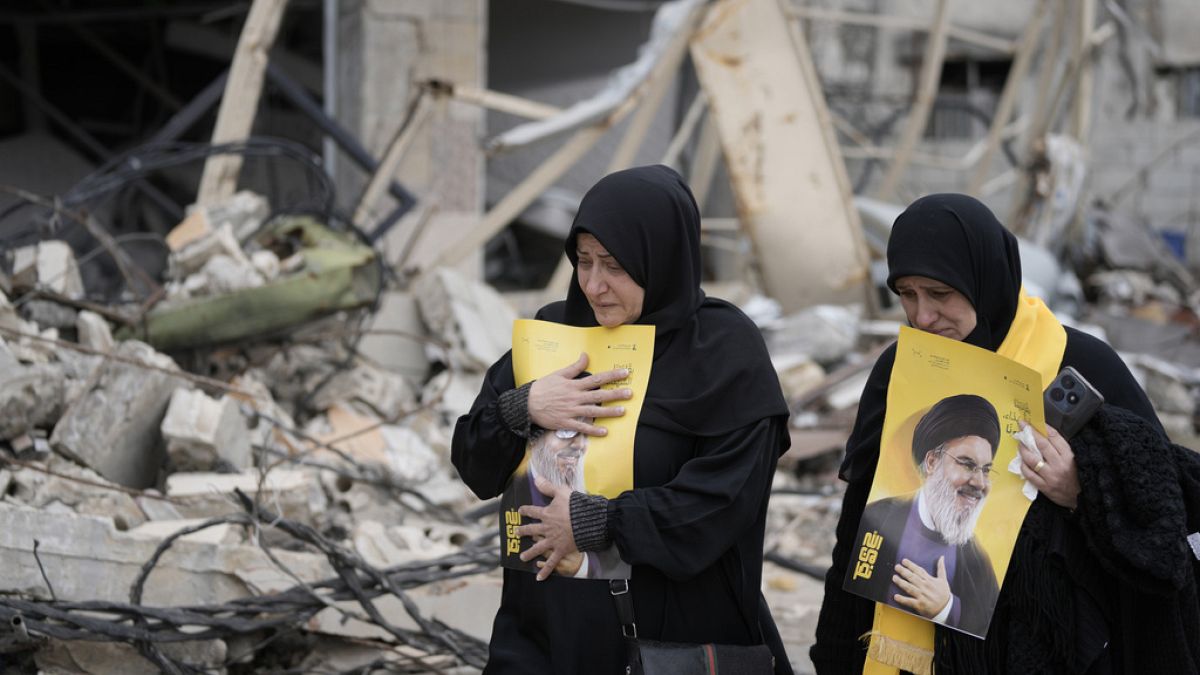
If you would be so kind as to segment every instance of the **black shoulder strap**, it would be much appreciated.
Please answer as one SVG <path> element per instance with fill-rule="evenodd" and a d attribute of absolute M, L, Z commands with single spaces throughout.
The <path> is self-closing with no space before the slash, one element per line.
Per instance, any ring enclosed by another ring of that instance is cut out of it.
<path fill-rule="evenodd" d="M 626 646 L 627 658 L 627 673 L 639 671 L 640 661 L 637 640 L 638 636 L 633 604 L 628 579 L 610 579 L 609 584 L 622 634 Z"/>

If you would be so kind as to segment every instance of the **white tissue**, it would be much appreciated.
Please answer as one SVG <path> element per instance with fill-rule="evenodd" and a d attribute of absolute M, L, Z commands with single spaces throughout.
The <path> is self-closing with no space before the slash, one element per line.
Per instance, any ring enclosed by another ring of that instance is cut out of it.
<path fill-rule="evenodd" d="M 1041 460 L 1041 454 L 1037 447 L 1031 427 L 1023 426 L 1020 430 L 1012 434 L 1014 439 Z M 1019 476 L 1023 476 L 1021 468 L 1022 460 L 1019 452 L 1009 464 L 1007 468 L 1009 472 Z M 1038 491 L 1029 481 L 1025 480 L 1022 487 L 1022 494 L 1031 501 L 1036 498 Z"/>

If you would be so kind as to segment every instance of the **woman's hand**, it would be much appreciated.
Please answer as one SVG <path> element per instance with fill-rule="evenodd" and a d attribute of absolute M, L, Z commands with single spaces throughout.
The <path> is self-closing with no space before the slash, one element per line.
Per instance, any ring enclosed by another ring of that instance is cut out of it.
<path fill-rule="evenodd" d="M 1048 435 L 1044 436 L 1031 428 L 1037 447 L 1032 450 L 1019 442 L 1018 446 L 1022 461 L 1022 472 L 1026 479 L 1040 492 L 1056 504 L 1072 510 L 1076 508 L 1080 489 L 1074 456 L 1069 444 L 1054 428 L 1047 426 Z M 1030 426 L 1022 422 L 1022 427 Z"/>
<path fill-rule="evenodd" d="M 552 500 L 547 506 L 522 505 L 519 509 L 519 514 L 542 521 L 520 527 L 516 529 L 519 536 L 528 536 L 535 539 L 534 545 L 520 554 L 520 558 L 524 563 L 545 555 L 546 560 L 537 573 L 537 580 L 542 581 L 549 577 L 565 557 L 578 552 L 574 538 L 570 517 L 570 498 L 572 490 L 565 486 L 555 486 L 540 476 L 536 480 L 536 488 Z"/>
<path fill-rule="evenodd" d="M 604 436 L 607 429 L 582 421 L 596 418 L 623 416 L 624 406 L 601 406 L 603 402 L 629 399 L 633 393 L 627 388 L 607 390 L 599 389 L 603 385 L 620 380 L 630 375 L 627 369 L 617 369 L 595 374 L 579 379 L 574 379 L 587 368 L 588 358 L 585 353 L 573 364 L 535 380 L 529 390 L 528 405 L 530 420 L 539 427 L 549 430 L 574 430 L 590 436 Z"/>
<path fill-rule="evenodd" d="M 907 559 L 896 565 L 893 581 L 906 595 L 894 595 L 894 601 L 926 618 L 931 619 L 939 614 L 951 600 L 951 593 L 946 573 L 944 556 L 938 558 L 936 575 L 931 575 L 923 568 Z"/>

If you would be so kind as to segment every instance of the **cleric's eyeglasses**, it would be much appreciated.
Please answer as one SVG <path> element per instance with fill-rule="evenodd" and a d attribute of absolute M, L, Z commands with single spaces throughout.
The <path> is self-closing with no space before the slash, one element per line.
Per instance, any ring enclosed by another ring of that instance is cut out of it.
<path fill-rule="evenodd" d="M 992 480 L 996 476 L 991 463 L 980 466 L 970 459 L 959 457 L 945 453 L 949 457 L 964 471 L 972 475 L 978 472 L 981 478 L 986 481 Z"/>
<path fill-rule="evenodd" d="M 575 438 L 580 432 L 575 430 L 567 429 L 560 429 L 555 431 L 555 436 L 560 439 L 567 440 Z"/>

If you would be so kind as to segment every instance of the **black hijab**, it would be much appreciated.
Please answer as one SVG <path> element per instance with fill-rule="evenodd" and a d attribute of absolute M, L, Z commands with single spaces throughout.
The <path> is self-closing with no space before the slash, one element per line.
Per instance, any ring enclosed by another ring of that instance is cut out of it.
<path fill-rule="evenodd" d="M 639 423 L 684 435 L 718 436 L 770 417 L 789 414 L 760 331 L 739 309 L 724 301 L 706 297 L 701 289 L 700 218 L 696 202 L 682 178 L 670 168 L 660 165 L 634 168 L 610 174 L 591 188 L 582 200 L 564 247 L 573 267 L 578 265 L 576 244 L 579 233 L 591 233 L 645 292 L 642 314 L 634 323 L 655 326 L 655 352 L 651 375 Z M 566 301 L 551 304 L 539 311 L 539 318 L 577 326 L 598 326 L 595 316 L 573 273 Z"/>
<path fill-rule="evenodd" d="M 924 276 L 946 284 L 963 294 L 976 310 L 976 327 L 963 341 L 995 352 L 1004 340 L 1016 314 L 1021 284 L 1021 267 L 1017 239 L 1001 225 L 990 209 L 974 198 L 960 194 L 934 194 L 916 200 L 896 219 L 888 242 L 887 257 L 889 268 L 888 285 L 894 292 L 897 278 L 912 275 Z M 887 388 L 894 362 L 895 350 L 894 344 L 879 358 L 865 386 L 840 473 L 847 481 L 870 480 L 877 462 L 886 407 Z"/>
<path fill-rule="evenodd" d="M 977 325 L 965 342 L 993 351 L 1002 343 L 1016 314 L 1021 283 L 1021 267 L 1017 240 L 984 204 L 969 196 L 961 194 L 934 194 L 916 200 L 896 220 L 888 241 L 887 256 L 889 271 L 887 283 L 894 293 L 897 278 L 912 275 L 924 276 L 946 284 L 963 294 L 976 310 Z"/>

